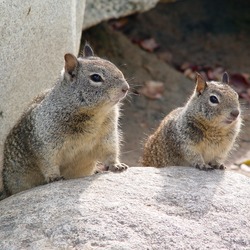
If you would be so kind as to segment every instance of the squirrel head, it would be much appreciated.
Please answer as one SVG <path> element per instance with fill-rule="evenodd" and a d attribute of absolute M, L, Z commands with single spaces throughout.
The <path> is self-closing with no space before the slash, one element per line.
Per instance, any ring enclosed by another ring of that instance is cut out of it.
<path fill-rule="evenodd" d="M 77 105 L 78 107 L 91 108 L 98 106 L 113 106 L 125 97 L 129 89 L 129 86 L 122 73 L 114 64 L 107 60 L 95 56 L 93 51 L 89 44 L 85 44 L 83 57 L 76 58 L 73 54 L 65 54 L 64 58 L 65 60 L 65 65 L 62 74 L 62 84 L 64 91 L 63 91 L 71 101 L 73 105 Z"/>
<path fill-rule="evenodd" d="M 197 73 L 196 78 L 196 87 L 194 92 L 188 103 L 190 107 L 189 111 L 196 117 L 204 122 L 208 121 L 212 124 L 224 126 L 231 125 L 235 123 L 239 119 L 240 115 L 240 106 L 238 98 L 238 94 L 229 86 L 229 75 L 225 72 L 222 77 L 221 81 L 215 81 L 207 82 L 203 79 L 201 75 Z"/>

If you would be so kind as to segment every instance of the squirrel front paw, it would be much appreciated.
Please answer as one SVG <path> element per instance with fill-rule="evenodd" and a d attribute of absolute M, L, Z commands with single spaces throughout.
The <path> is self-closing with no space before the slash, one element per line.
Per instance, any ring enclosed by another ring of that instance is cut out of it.
<path fill-rule="evenodd" d="M 46 182 L 49 183 L 62 180 L 66 179 L 62 176 L 53 176 L 46 178 Z"/>
<path fill-rule="evenodd" d="M 200 170 L 209 171 L 209 170 L 213 170 L 214 169 L 211 165 L 205 164 L 196 164 L 195 167 L 196 168 Z"/>
<path fill-rule="evenodd" d="M 224 170 L 227 168 L 222 164 L 218 163 L 219 164 L 215 163 L 209 163 L 209 164 L 213 169 L 217 169 Z"/>
<path fill-rule="evenodd" d="M 122 163 L 114 163 L 116 164 L 111 164 L 105 167 L 107 167 L 107 171 L 108 170 L 112 172 L 117 172 L 115 173 L 120 172 L 121 172 L 127 169 L 128 167 L 126 164 Z"/>

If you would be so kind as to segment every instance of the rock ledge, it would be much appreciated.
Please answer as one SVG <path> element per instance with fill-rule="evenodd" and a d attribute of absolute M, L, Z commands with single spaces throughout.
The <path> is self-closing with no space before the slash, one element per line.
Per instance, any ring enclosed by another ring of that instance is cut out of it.
<path fill-rule="evenodd" d="M 227 171 L 217 171 L 205 172 L 186 167 L 172 167 L 159 169 L 134 167 L 121 174 L 105 173 L 85 178 L 58 182 L 38 187 L 10 197 L 0 202 L 0 249 L 131 249 L 249 249 L 250 243 L 250 223 L 247 217 L 250 213 L 250 191 L 249 193 L 250 179 L 244 176 Z"/>

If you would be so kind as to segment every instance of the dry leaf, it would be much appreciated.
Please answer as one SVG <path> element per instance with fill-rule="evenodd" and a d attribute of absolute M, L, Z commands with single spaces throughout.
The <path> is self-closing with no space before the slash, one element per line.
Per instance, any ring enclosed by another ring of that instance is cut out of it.
<path fill-rule="evenodd" d="M 188 68 L 184 71 L 184 75 L 189 78 L 193 80 L 195 80 L 196 76 L 196 74 L 191 68 Z"/>
<path fill-rule="evenodd" d="M 230 75 L 230 83 L 241 98 L 245 99 L 246 101 L 250 103 L 250 85 L 249 74 L 239 73 L 235 73 Z"/>
<path fill-rule="evenodd" d="M 153 100 L 161 98 L 164 91 L 164 85 L 163 83 L 158 81 L 154 81 L 150 80 L 150 81 L 145 82 L 144 86 L 138 90 L 138 92 L 148 98 Z"/>
<path fill-rule="evenodd" d="M 207 75 L 207 79 L 209 80 L 220 81 L 224 71 L 225 71 L 224 68 L 220 67 L 215 67 L 217 68 L 210 68 L 204 69 Z"/>
<path fill-rule="evenodd" d="M 243 162 L 239 164 L 244 164 L 250 166 L 250 160 L 246 160 Z"/>
<path fill-rule="evenodd" d="M 159 44 L 156 42 L 154 38 L 148 38 L 150 39 L 146 39 L 139 42 L 139 45 L 144 49 L 147 51 L 152 52 L 156 49 L 159 48 Z"/>
<path fill-rule="evenodd" d="M 230 75 L 230 82 L 234 87 L 238 93 L 240 93 L 244 92 L 250 87 L 250 83 L 246 77 L 245 77 L 246 75 L 245 74 L 235 73 Z"/>
<path fill-rule="evenodd" d="M 186 62 L 181 65 L 176 67 L 179 71 L 183 72 L 184 75 L 193 80 L 194 80 L 196 76 L 195 72 L 200 72 L 204 78 L 205 79 L 211 80 L 220 81 L 222 76 L 225 70 L 222 66 L 217 66 L 213 68 L 209 66 L 205 66 L 195 65 L 188 62 Z M 239 95 L 240 97 L 244 99 L 250 103 L 250 74 L 244 73 L 232 73 L 234 74 L 230 74 L 230 84 L 235 90 Z"/>
<path fill-rule="evenodd" d="M 238 93 L 240 97 L 244 99 L 250 103 L 250 97 L 247 93 L 241 92 L 243 93 Z"/>

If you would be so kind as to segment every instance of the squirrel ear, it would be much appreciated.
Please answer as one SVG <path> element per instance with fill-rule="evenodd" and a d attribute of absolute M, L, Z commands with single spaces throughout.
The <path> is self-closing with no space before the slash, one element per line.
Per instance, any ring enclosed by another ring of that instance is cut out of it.
<path fill-rule="evenodd" d="M 199 95 L 204 91 L 207 86 L 207 83 L 206 82 L 199 73 L 196 72 L 196 91 L 198 94 Z"/>
<path fill-rule="evenodd" d="M 87 42 L 84 47 L 84 53 L 85 57 L 95 56 L 94 55 L 94 53 L 91 47 Z"/>
<path fill-rule="evenodd" d="M 69 53 L 64 55 L 65 63 L 65 70 L 69 75 L 73 76 L 73 73 L 77 66 L 78 62 L 76 57 L 72 54 Z"/>
<path fill-rule="evenodd" d="M 227 72 L 224 72 L 222 78 L 221 82 L 224 84 L 229 84 L 229 76 Z"/>

